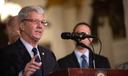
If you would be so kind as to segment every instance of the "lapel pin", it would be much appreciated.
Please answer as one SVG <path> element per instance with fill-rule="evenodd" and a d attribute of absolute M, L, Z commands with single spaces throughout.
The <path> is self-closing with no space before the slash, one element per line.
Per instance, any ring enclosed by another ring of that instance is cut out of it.
<path fill-rule="evenodd" d="M 42 55 L 44 55 L 44 52 L 42 52 Z"/>

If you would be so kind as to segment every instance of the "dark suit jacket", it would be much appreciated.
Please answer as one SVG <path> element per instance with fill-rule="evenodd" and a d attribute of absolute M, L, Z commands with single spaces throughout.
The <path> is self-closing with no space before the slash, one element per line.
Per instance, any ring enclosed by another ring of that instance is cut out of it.
<path fill-rule="evenodd" d="M 66 56 L 65 57 L 58 60 L 58 65 L 59 63 L 60 68 L 64 69 L 67 68 L 80 68 L 80 66 L 77 60 L 75 53 L 74 52 Z M 110 68 L 110 65 L 108 59 L 105 57 L 100 55 L 94 54 L 91 52 L 89 54 L 89 68 L 94 68 L 93 63 L 93 59 L 95 59 L 95 62 L 96 68 Z"/>
<path fill-rule="evenodd" d="M 1 66 L 2 70 L 1 73 L 4 73 L 2 74 L 4 75 L 0 74 L 0 75 L 4 76 L 18 76 L 19 72 L 23 71 L 23 68 L 24 70 L 26 64 L 31 60 L 31 58 L 27 50 L 23 44 L 20 40 L 19 38 L 19 40 L 15 42 L 15 43 L 8 46 L 3 49 L 2 48 L 3 53 L 2 57 L 0 58 L 2 58 L 2 62 L 0 66 Z M 43 73 L 44 75 L 48 75 L 47 74 L 56 70 L 59 68 L 55 57 L 53 53 L 54 52 L 52 52 L 46 48 L 39 46 L 38 47 L 41 58 L 43 66 L 42 65 Z"/>

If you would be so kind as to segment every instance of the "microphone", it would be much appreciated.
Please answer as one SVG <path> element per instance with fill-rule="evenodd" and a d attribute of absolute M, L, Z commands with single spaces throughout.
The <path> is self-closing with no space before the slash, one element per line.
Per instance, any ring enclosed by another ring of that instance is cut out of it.
<path fill-rule="evenodd" d="M 77 33 L 64 32 L 61 34 L 61 38 L 64 39 L 68 39 L 77 40 L 81 40 L 87 38 L 97 38 L 91 35 L 87 35 L 87 34 L 83 32 Z"/>
<path fill-rule="evenodd" d="M 95 70 L 95 53 L 94 55 L 95 51 L 93 47 L 93 46 L 92 44 L 92 49 L 79 41 L 86 38 L 94 38 L 99 39 L 97 37 L 90 35 L 87 34 L 83 32 L 77 33 L 79 32 L 76 33 L 72 32 L 74 33 L 66 32 L 62 32 L 61 34 L 61 38 L 64 39 L 71 39 L 76 41 L 76 46 L 79 48 L 86 48 L 90 51 L 91 51 L 93 56 L 92 61 L 93 67 Z"/>

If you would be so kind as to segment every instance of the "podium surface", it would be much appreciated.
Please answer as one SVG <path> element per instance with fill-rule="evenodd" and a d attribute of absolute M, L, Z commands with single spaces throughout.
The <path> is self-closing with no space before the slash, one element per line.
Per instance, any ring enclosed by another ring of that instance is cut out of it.
<path fill-rule="evenodd" d="M 67 68 L 69 69 L 64 69 L 56 71 L 48 75 L 49 76 L 128 76 L 128 70 L 123 70 L 109 69 L 88 69 L 74 68 Z"/>

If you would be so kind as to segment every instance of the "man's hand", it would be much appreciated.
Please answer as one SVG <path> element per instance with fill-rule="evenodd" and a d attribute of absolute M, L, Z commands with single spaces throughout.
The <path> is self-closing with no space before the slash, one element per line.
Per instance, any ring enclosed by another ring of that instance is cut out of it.
<path fill-rule="evenodd" d="M 41 62 L 37 62 L 35 61 L 36 57 L 35 55 L 31 60 L 31 61 L 26 64 L 23 74 L 23 76 L 31 76 L 36 70 L 40 69 L 40 68 L 42 64 Z"/>

